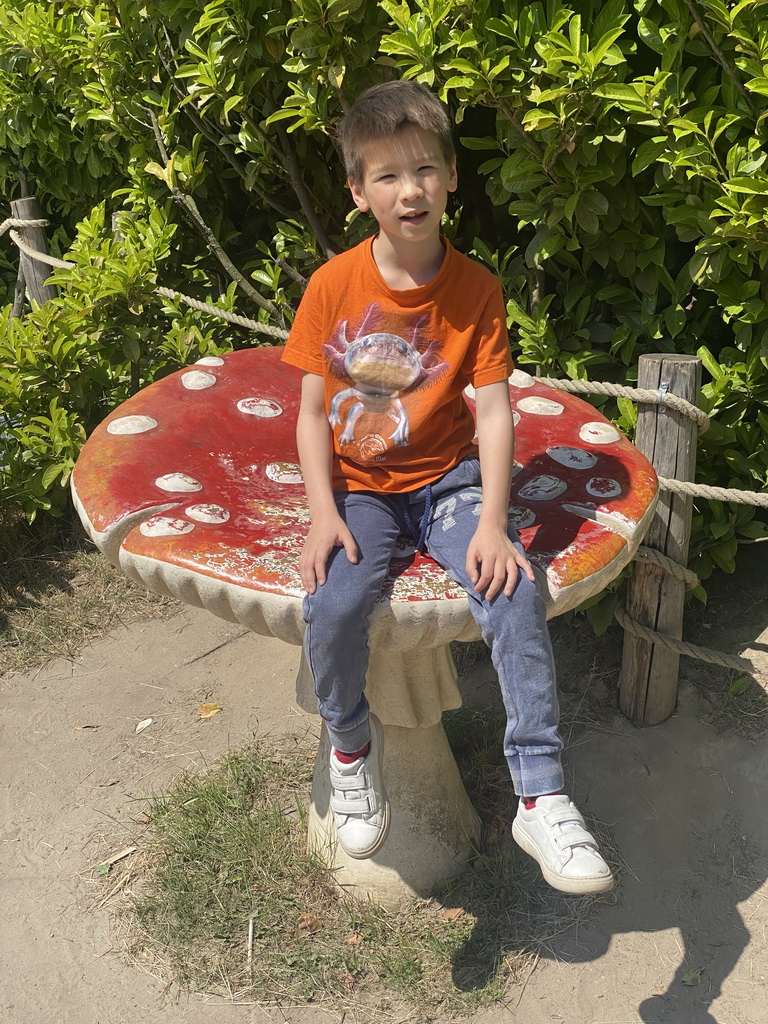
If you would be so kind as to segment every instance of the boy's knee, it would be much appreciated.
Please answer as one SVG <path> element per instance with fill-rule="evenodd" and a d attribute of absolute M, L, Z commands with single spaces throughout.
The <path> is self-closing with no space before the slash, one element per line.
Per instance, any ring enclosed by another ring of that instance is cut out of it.
<path fill-rule="evenodd" d="M 345 635 L 360 628 L 366 622 L 369 610 L 365 597 L 356 593 L 353 588 L 341 587 L 332 587 L 327 584 L 318 587 L 314 594 L 306 596 L 304 600 L 304 618 L 306 622 L 320 628 L 330 634 Z"/>

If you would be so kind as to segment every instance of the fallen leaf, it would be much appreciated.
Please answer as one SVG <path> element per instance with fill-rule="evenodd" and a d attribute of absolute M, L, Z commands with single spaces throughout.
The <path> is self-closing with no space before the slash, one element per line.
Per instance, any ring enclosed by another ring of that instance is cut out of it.
<path fill-rule="evenodd" d="M 355 984 L 355 978 L 351 973 L 347 972 L 342 976 L 345 987 L 350 991 L 354 988 Z"/>
<path fill-rule="evenodd" d="M 345 945 L 351 950 L 359 945 L 363 938 L 362 933 L 357 932 L 347 937 L 344 940 Z"/>
<path fill-rule="evenodd" d="M 701 974 L 705 969 L 704 965 L 700 967 L 694 968 L 685 973 L 681 978 L 682 984 L 689 986 L 695 986 L 699 984 L 701 979 Z"/>
<path fill-rule="evenodd" d="M 309 914 L 304 913 L 299 916 L 298 923 L 298 927 L 299 931 L 310 933 L 316 932 L 322 929 L 323 926 L 321 921 Z"/>
<path fill-rule="evenodd" d="M 97 729 L 101 726 L 97 724 L 86 724 L 82 725 L 79 725 L 75 727 L 78 730 L 93 729 Z"/>
<path fill-rule="evenodd" d="M 465 917 L 465 910 L 462 908 L 457 907 L 457 908 L 444 909 L 439 915 L 442 920 L 453 922 L 457 922 L 461 920 Z"/>
<path fill-rule="evenodd" d="M 100 877 L 108 874 L 111 869 L 111 864 L 108 862 L 102 862 L 94 867 L 93 872 L 94 877 Z"/>
<path fill-rule="evenodd" d="M 218 705 L 214 703 L 203 703 L 197 709 L 197 714 L 202 719 L 207 719 L 222 711 L 222 708 Z"/>
<path fill-rule="evenodd" d="M 135 733 L 140 733 L 152 724 L 153 720 L 152 718 L 147 718 L 138 723 L 135 729 Z"/>
<path fill-rule="evenodd" d="M 746 676 L 740 676 L 731 684 L 727 691 L 730 695 L 737 696 L 741 695 L 747 691 L 750 687 L 750 678 Z"/>
<path fill-rule="evenodd" d="M 151 817 L 148 815 L 141 815 L 141 816 L 134 818 L 133 821 L 138 824 L 149 824 L 151 821 Z"/>
<path fill-rule="evenodd" d="M 118 784 L 119 780 L 113 780 L 105 783 L 99 784 L 99 788 L 108 788 Z"/>

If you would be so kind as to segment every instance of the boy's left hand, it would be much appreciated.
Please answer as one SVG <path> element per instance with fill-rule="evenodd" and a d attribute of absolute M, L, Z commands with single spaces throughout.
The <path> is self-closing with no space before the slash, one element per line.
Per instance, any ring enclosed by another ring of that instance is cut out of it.
<path fill-rule="evenodd" d="M 467 551 L 466 566 L 467 572 L 476 592 L 481 593 L 485 591 L 485 598 L 490 601 L 502 588 L 506 596 L 511 596 L 516 586 L 519 571 L 522 570 L 531 582 L 535 582 L 535 577 L 529 562 L 515 547 L 504 529 L 484 526 L 480 524 L 471 540 Z"/>

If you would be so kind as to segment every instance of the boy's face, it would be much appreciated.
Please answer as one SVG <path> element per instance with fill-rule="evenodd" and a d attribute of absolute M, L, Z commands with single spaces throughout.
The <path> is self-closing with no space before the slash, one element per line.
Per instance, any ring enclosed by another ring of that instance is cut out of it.
<path fill-rule="evenodd" d="M 435 134 L 416 127 L 407 127 L 391 138 L 366 144 L 363 148 L 363 174 L 361 182 L 348 181 L 356 205 L 362 211 L 371 211 L 383 232 L 392 237 L 409 241 L 423 241 L 438 235 L 442 216 L 445 210 L 448 191 L 455 191 L 457 184 L 455 157 L 447 164 Z"/>

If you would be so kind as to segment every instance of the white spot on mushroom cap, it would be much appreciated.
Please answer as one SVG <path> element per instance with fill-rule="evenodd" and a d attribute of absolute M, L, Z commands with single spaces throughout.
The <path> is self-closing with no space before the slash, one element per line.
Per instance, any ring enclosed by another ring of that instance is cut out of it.
<path fill-rule="evenodd" d="M 521 370 L 515 369 L 509 378 L 509 383 L 514 386 L 520 388 L 527 388 L 533 386 L 535 382 L 534 378 L 532 376 Z"/>
<path fill-rule="evenodd" d="M 224 364 L 224 358 L 213 356 L 205 356 L 207 357 L 202 357 L 196 361 L 195 365 L 200 365 L 219 366 Z"/>
<path fill-rule="evenodd" d="M 277 403 L 268 399 L 254 397 L 243 399 L 237 402 L 237 407 L 240 412 L 264 418 L 269 418 L 279 416 L 283 411 L 282 407 Z"/>
<path fill-rule="evenodd" d="M 142 415 L 128 415 L 111 421 L 107 427 L 107 432 L 114 435 L 118 435 L 142 433 L 155 428 L 158 424 L 154 418 Z"/>
<path fill-rule="evenodd" d="M 551 475 L 543 474 L 527 482 L 518 492 L 519 497 L 529 500 L 539 501 L 544 500 L 550 500 L 558 496 L 566 490 L 567 486 L 566 482 L 559 478 Z"/>
<path fill-rule="evenodd" d="M 221 506 L 214 504 L 196 504 L 190 506 L 185 509 L 185 514 L 191 518 L 199 522 L 218 524 L 226 522 L 230 517 L 230 512 Z"/>
<path fill-rule="evenodd" d="M 518 425 L 521 419 L 519 412 L 515 411 L 513 411 L 513 425 L 516 426 Z"/>
<path fill-rule="evenodd" d="M 583 424 L 579 431 L 579 437 L 583 440 L 595 444 L 605 444 L 613 442 L 620 439 L 620 433 L 610 424 L 598 421 L 592 421 Z"/>
<path fill-rule="evenodd" d="M 187 389 L 192 390 L 201 390 L 213 386 L 216 382 L 216 377 L 212 374 L 201 371 L 192 370 L 182 374 L 181 378 L 183 386 Z"/>
<path fill-rule="evenodd" d="M 536 519 L 536 515 L 531 509 L 521 506 L 510 505 L 508 511 L 508 520 L 518 531 L 533 525 Z"/>
<path fill-rule="evenodd" d="M 553 446 L 546 450 L 547 454 L 556 462 L 564 466 L 578 470 L 590 468 L 596 464 L 598 458 L 593 454 L 584 450 L 566 446 Z"/>
<path fill-rule="evenodd" d="M 476 395 L 475 387 L 469 383 L 464 390 L 464 395 L 471 399 L 474 399 Z"/>
<path fill-rule="evenodd" d="M 611 478 L 601 477 L 593 477 L 588 482 L 586 488 L 589 493 L 599 498 L 606 499 L 618 496 L 622 493 L 622 489 L 619 483 L 615 480 Z"/>
<path fill-rule="evenodd" d="M 202 489 L 202 484 L 191 476 L 183 473 L 171 473 L 157 478 L 155 481 L 156 486 L 165 491 L 186 492 L 198 491 Z"/>
<path fill-rule="evenodd" d="M 265 471 L 268 478 L 278 483 L 291 484 L 299 484 L 303 483 L 303 477 L 299 465 L 286 462 L 274 462 L 267 465 Z"/>
<path fill-rule="evenodd" d="M 559 415 L 563 412 L 563 405 L 553 400 L 537 396 L 531 396 L 520 400 L 517 404 L 518 409 L 531 414 L 552 416 Z"/>
<path fill-rule="evenodd" d="M 181 519 L 162 516 L 152 516 L 140 524 L 140 531 L 144 536 L 151 537 L 156 537 L 180 535 L 188 533 L 194 529 L 194 525 Z"/>

